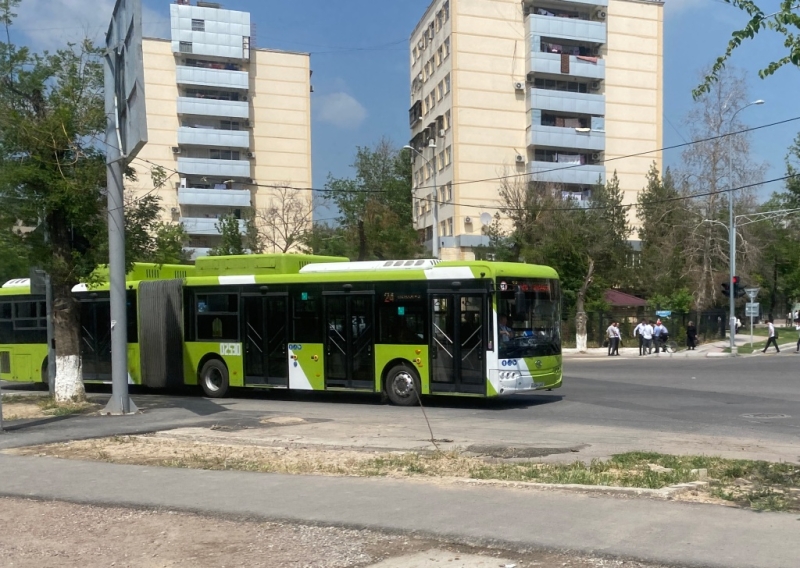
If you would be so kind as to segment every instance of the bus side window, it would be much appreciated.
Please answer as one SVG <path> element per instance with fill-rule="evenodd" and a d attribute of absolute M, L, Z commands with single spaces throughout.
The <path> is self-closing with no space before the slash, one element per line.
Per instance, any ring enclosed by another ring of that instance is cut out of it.
<path fill-rule="evenodd" d="M 238 294 L 200 294 L 196 296 L 197 326 L 197 340 L 202 341 L 239 341 L 239 323 Z"/>
<path fill-rule="evenodd" d="M 292 341 L 298 343 L 323 343 L 323 338 L 320 323 L 321 316 L 320 312 L 322 304 L 318 296 L 300 292 L 293 294 L 292 318 L 293 322 L 292 337 Z"/>
<path fill-rule="evenodd" d="M 0 343 L 5 344 L 9 344 L 14 343 L 14 338 L 12 316 L 12 303 L 0 303 Z"/>

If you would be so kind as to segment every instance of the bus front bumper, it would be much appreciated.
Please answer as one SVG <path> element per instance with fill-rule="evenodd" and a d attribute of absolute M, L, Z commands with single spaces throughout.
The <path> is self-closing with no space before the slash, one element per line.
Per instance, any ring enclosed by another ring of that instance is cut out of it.
<path fill-rule="evenodd" d="M 498 372 L 498 395 L 501 396 L 530 393 L 543 390 L 548 390 L 561 387 L 562 383 L 562 374 L 560 368 L 558 368 L 534 375 L 525 373 L 513 372 Z"/>

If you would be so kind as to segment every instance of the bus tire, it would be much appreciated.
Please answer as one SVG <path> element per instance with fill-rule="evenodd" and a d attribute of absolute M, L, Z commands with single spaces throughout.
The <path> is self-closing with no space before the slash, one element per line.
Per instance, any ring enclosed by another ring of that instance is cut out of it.
<path fill-rule="evenodd" d="M 199 375 L 199 382 L 206 396 L 210 398 L 221 398 L 226 396 L 229 389 L 229 375 L 227 367 L 221 360 L 215 359 L 211 359 L 204 364 Z"/>
<path fill-rule="evenodd" d="M 400 406 L 413 406 L 419 404 L 420 380 L 415 371 L 411 368 L 405 365 L 399 365 L 390 369 L 386 376 L 384 384 L 384 391 L 389 400 L 393 405 Z"/>

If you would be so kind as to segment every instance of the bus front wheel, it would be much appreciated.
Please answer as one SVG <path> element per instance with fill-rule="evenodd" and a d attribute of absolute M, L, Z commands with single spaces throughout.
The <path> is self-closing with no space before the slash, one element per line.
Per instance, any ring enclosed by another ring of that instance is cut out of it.
<path fill-rule="evenodd" d="M 200 384 L 206 396 L 213 398 L 221 398 L 226 395 L 229 387 L 229 377 L 228 370 L 224 363 L 217 359 L 213 359 L 206 362 L 203 366 L 200 372 Z"/>
<path fill-rule="evenodd" d="M 412 406 L 419 403 L 419 386 L 420 382 L 415 371 L 404 365 L 399 365 L 391 369 L 387 374 L 385 382 L 385 392 L 391 403 L 398 406 Z"/>

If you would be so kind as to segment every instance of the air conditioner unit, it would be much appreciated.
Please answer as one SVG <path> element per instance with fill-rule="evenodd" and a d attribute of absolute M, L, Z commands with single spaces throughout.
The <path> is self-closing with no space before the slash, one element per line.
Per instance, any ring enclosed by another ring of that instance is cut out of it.
<path fill-rule="evenodd" d="M 255 154 L 252 152 L 247 152 L 247 157 L 251 159 L 255 157 Z"/>
<path fill-rule="evenodd" d="M 173 146 L 172 149 L 173 154 L 180 154 L 181 152 L 181 148 L 178 146 Z"/>
<path fill-rule="evenodd" d="M 596 91 L 600 90 L 600 82 L 598 81 L 594 81 L 589 84 L 590 90 Z"/>
<path fill-rule="evenodd" d="M 466 216 L 464 220 L 465 224 L 472 224 L 472 218 L 470 216 Z"/>
<path fill-rule="evenodd" d="M 592 161 L 600 161 L 601 157 L 602 156 L 598 153 L 593 153 L 591 156 Z"/>
<path fill-rule="evenodd" d="M 417 80 L 421 82 L 425 79 L 424 78 L 423 73 L 419 73 L 417 77 Z"/>
<path fill-rule="evenodd" d="M 439 136 L 440 138 L 445 136 L 446 130 L 444 129 L 440 129 L 439 132 Z"/>
<path fill-rule="evenodd" d="M 517 156 L 516 154 L 516 162 L 519 163 L 524 163 L 525 161 L 525 160 L 524 156 L 518 154 Z"/>
<path fill-rule="evenodd" d="M 605 11 L 603 10 L 599 10 L 595 13 L 595 17 L 600 20 L 605 20 L 607 15 Z"/>
<path fill-rule="evenodd" d="M 424 49 L 425 45 L 424 39 L 420 39 L 418 43 L 418 48 L 420 49 Z"/>
<path fill-rule="evenodd" d="M 249 119 L 245 119 L 243 122 L 244 127 L 247 128 L 251 128 L 252 126 L 252 125 Z"/>
<path fill-rule="evenodd" d="M 187 179 L 185 178 L 181 178 L 180 181 L 180 187 L 185 188 L 187 187 Z"/>
<path fill-rule="evenodd" d="M 514 82 L 514 84 L 513 85 L 515 90 L 520 91 L 525 89 L 525 83 L 523 82 Z"/>

